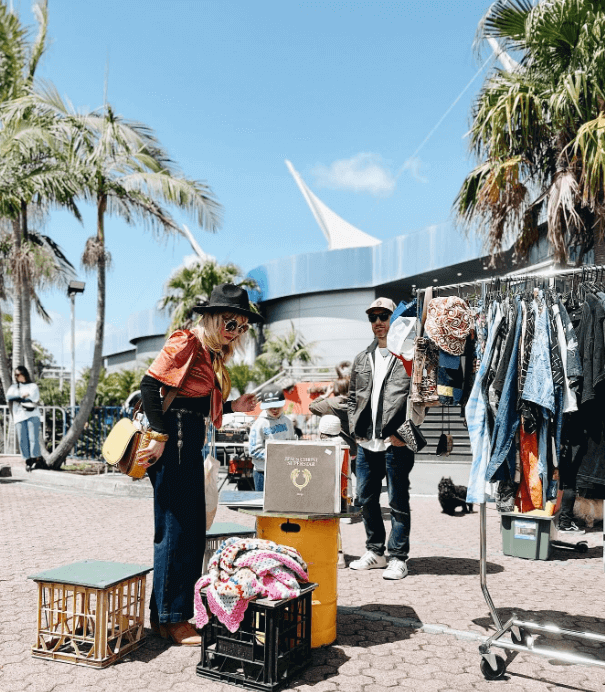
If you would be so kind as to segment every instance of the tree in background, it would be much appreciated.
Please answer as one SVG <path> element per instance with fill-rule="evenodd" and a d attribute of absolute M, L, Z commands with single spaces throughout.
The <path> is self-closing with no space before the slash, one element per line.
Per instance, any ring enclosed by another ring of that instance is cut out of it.
<path fill-rule="evenodd" d="M 192 327 L 196 318 L 193 307 L 201 302 L 209 299 L 213 289 L 218 285 L 224 283 L 232 283 L 248 289 L 258 290 L 258 285 L 253 279 L 244 277 L 241 269 L 232 263 L 222 265 L 211 259 L 203 262 L 197 261 L 190 265 L 178 269 L 168 280 L 165 287 L 164 295 L 159 304 L 159 308 L 171 316 L 171 321 L 167 335 L 178 329 L 188 329 Z"/>
<path fill-rule="evenodd" d="M 66 159 L 82 184 L 82 197 L 93 202 L 97 210 L 97 234 L 88 239 L 82 259 L 83 266 L 97 275 L 97 314 L 93 360 L 86 392 L 70 428 L 48 462 L 53 468 L 59 468 L 84 428 L 94 402 L 102 365 L 102 352 L 105 318 L 106 272 L 110 257 L 105 244 L 105 217 L 108 213 L 118 216 L 131 225 L 141 222 L 159 237 L 183 232 L 164 205 L 170 205 L 190 214 L 201 227 L 215 232 L 220 222 L 221 208 L 206 184 L 184 178 L 163 149 L 150 128 L 117 115 L 109 104 L 92 113 L 80 114 L 64 102 L 54 88 L 50 88 L 13 103 L 11 115 L 16 117 L 33 109 L 39 117 L 53 118 L 62 125 L 66 138 Z"/>
<path fill-rule="evenodd" d="M 256 359 L 252 373 L 255 384 L 260 385 L 272 378 L 287 367 L 312 364 L 315 360 L 314 352 L 315 342 L 307 342 L 304 338 L 295 328 L 292 322 L 290 331 L 282 336 L 272 335 L 268 330 L 265 334 L 265 340 L 262 346 L 262 353 Z"/>
<path fill-rule="evenodd" d="M 0 298 L 11 300 L 13 317 L 13 368 L 24 363 L 30 372 L 34 372 L 34 353 L 31 334 L 31 301 L 44 319 L 49 319 L 35 291 L 51 283 L 66 283 L 74 274 L 73 267 L 53 241 L 31 228 L 31 220 L 36 226 L 41 223 L 50 205 L 64 206 L 71 209 L 79 216 L 73 200 L 79 186 L 53 143 L 56 137 L 51 120 L 38 118 L 31 110 L 23 112 L 16 118 L 12 118 L 7 107 L 35 92 L 34 75 L 47 44 L 48 4 L 43 0 L 32 7 L 38 23 L 38 34 L 31 42 L 28 29 L 22 26 L 17 16 L 2 2 L 0 6 L 0 120 L 0 218 L 3 236 L 0 242 L 3 283 Z M 0 344 L 0 378 L 5 389 L 10 383 L 10 372 L 2 344 Z"/>
<path fill-rule="evenodd" d="M 576 248 L 578 265 L 596 240 L 602 240 L 605 232 L 605 53 L 602 46 L 605 33 L 605 8 L 602 3 L 583 0 L 553 0 L 535 3 L 528 0 L 499 0 L 493 3 L 478 27 L 477 43 L 494 38 L 520 62 L 507 71 L 494 70 L 487 78 L 473 107 L 470 140 L 471 149 L 480 163 L 466 178 L 455 202 L 455 209 L 462 223 L 484 235 L 489 250 L 494 256 L 510 241 L 516 241 L 517 254 L 524 255 L 538 237 L 538 221 L 546 217 L 548 238 L 556 261 L 568 261 L 570 248 Z"/>

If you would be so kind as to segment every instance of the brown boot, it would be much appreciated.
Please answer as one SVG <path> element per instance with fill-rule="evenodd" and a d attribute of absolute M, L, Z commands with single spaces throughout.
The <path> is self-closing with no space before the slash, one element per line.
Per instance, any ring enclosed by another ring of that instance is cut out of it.
<path fill-rule="evenodd" d="M 201 637 L 190 623 L 186 621 L 185 622 L 173 623 L 168 623 L 164 625 L 160 625 L 160 633 L 165 638 L 171 638 L 175 644 L 187 646 L 201 646 Z"/>

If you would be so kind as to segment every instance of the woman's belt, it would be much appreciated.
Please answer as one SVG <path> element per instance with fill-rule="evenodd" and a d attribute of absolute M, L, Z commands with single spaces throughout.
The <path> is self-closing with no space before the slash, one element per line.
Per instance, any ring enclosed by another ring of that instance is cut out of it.
<path fill-rule="evenodd" d="M 204 397 L 175 397 L 167 412 L 168 413 L 194 414 L 198 416 L 208 416 L 210 409 L 210 396 Z"/>

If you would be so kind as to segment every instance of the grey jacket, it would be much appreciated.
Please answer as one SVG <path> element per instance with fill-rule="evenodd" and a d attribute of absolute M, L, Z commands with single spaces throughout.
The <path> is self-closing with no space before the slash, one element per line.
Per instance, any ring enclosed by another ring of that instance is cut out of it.
<path fill-rule="evenodd" d="M 368 348 L 357 355 L 353 363 L 349 388 L 348 407 L 349 429 L 354 438 L 371 439 L 372 432 L 371 396 L 373 381 L 373 365 L 378 341 L 374 340 Z M 382 392 L 379 401 L 376 424 L 376 438 L 387 439 L 405 421 L 407 400 L 410 386 L 410 380 L 400 360 L 393 357 L 382 386 Z"/>

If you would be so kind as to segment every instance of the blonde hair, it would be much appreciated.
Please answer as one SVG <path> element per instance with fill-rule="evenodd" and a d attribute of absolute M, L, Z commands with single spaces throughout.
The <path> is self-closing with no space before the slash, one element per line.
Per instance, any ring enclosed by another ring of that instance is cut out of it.
<path fill-rule="evenodd" d="M 243 353 L 246 341 L 246 334 L 238 334 L 234 340 L 226 344 L 221 343 L 220 335 L 224 323 L 223 317 L 228 320 L 243 316 L 238 313 L 224 311 L 224 312 L 204 312 L 197 324 L 198 334 L 202 345 L 214 354 L 213 367 L 221 388 L 223 401 L 227 400 L 231 390 L 231 379 L 225 364 L 231 360 L 236 351 Z"/>

